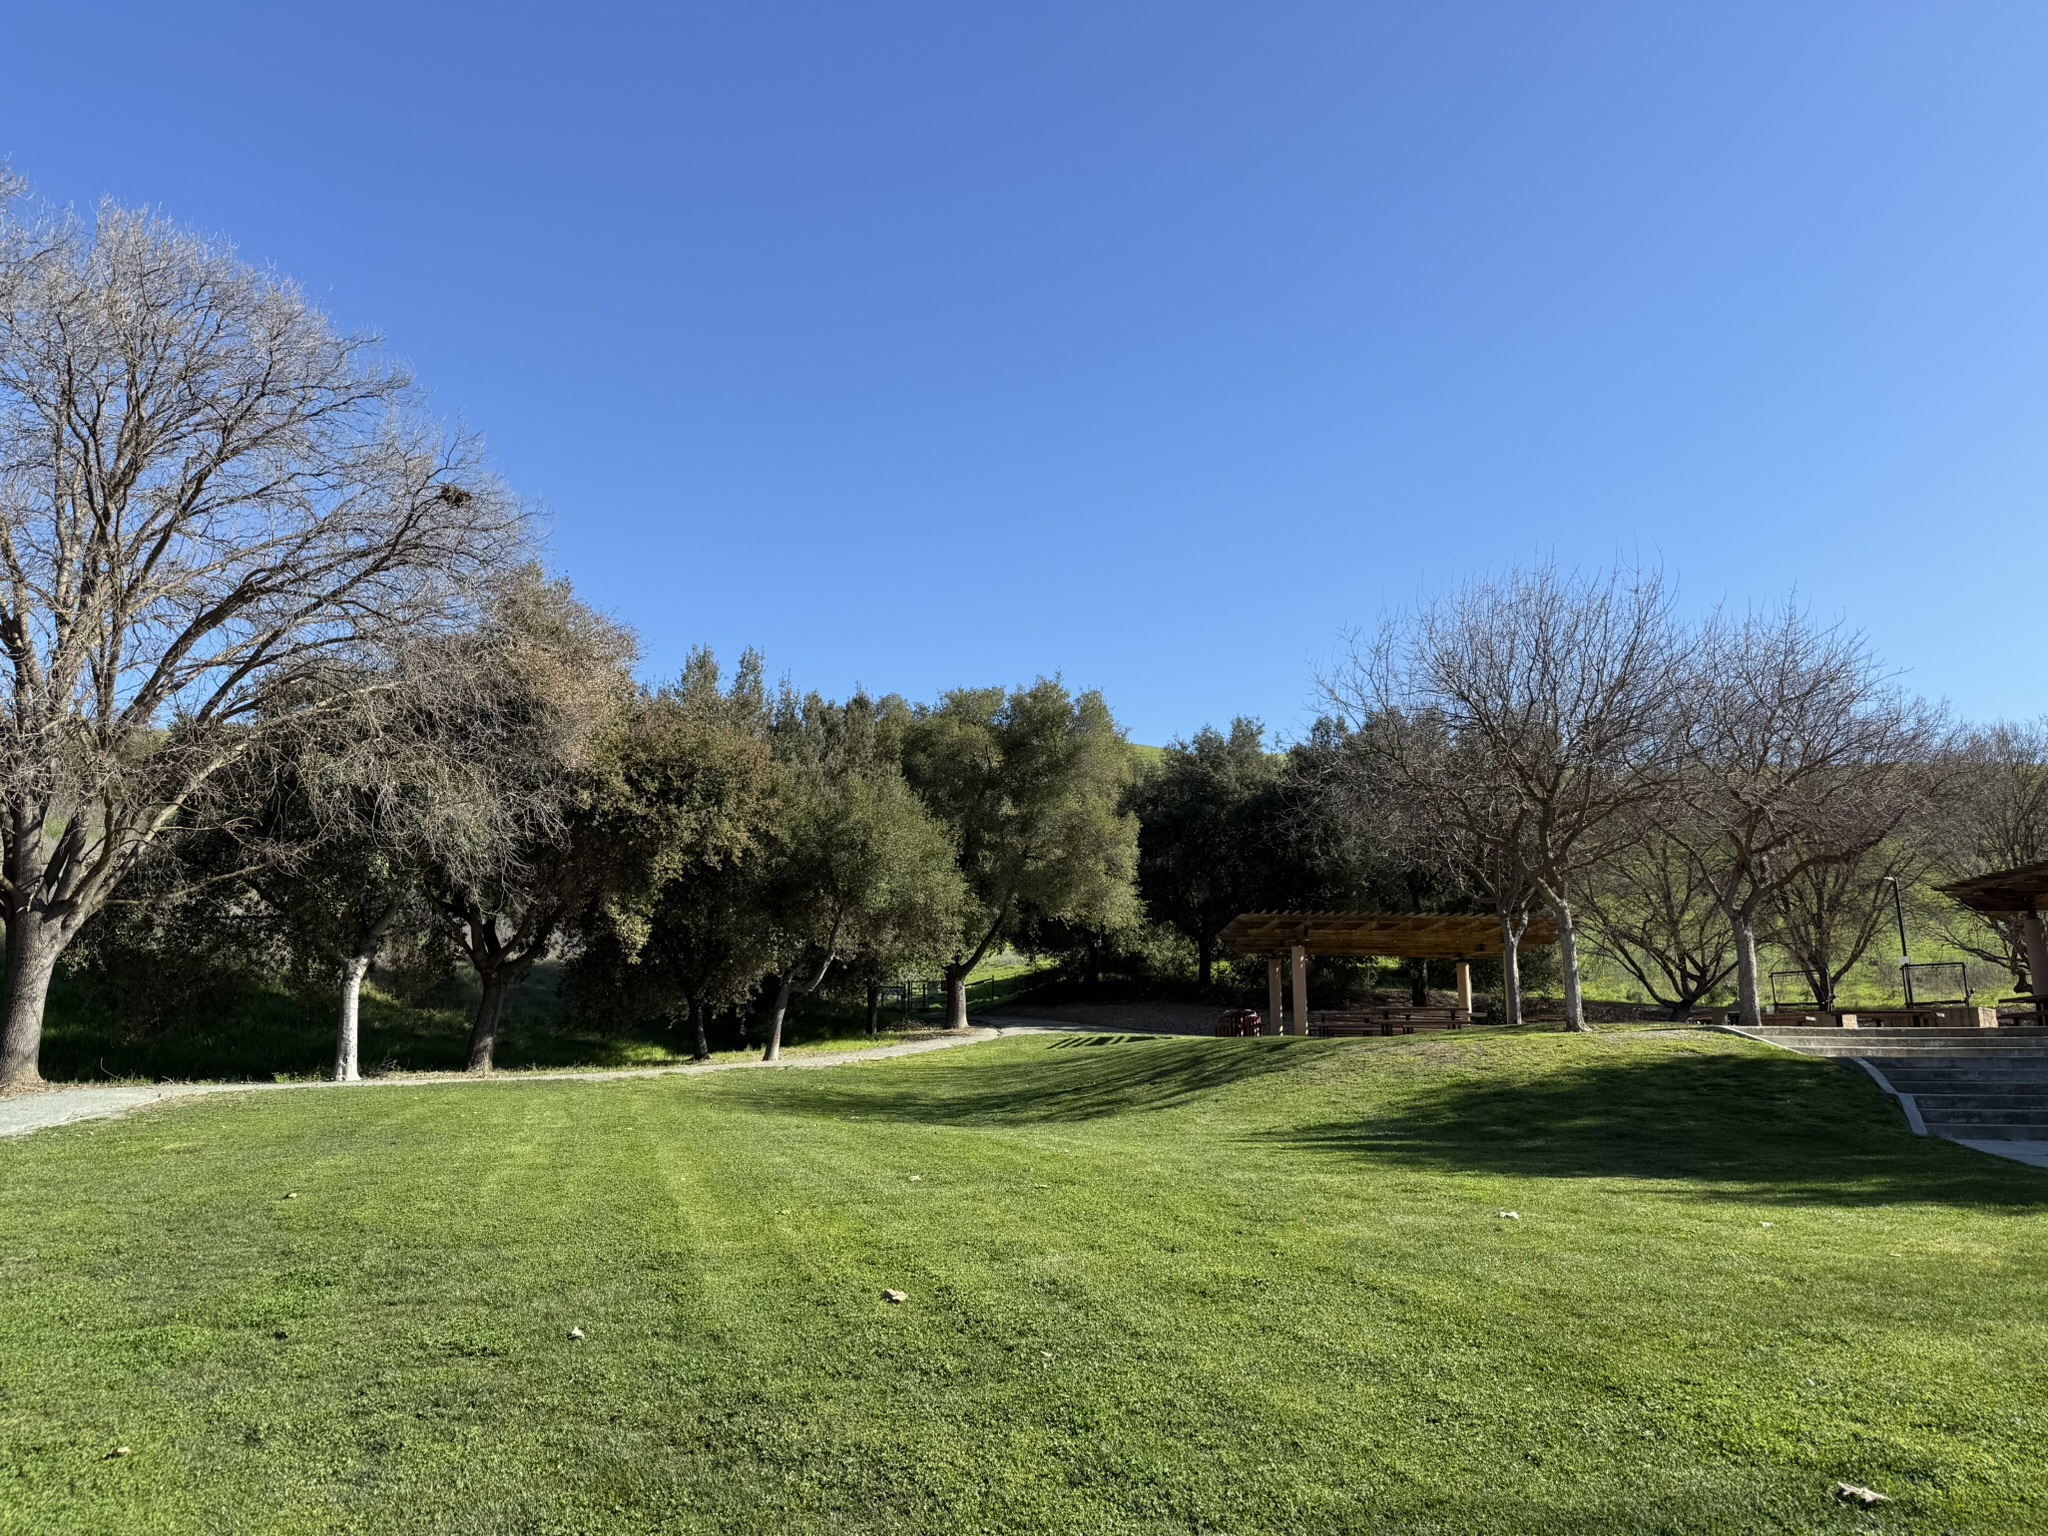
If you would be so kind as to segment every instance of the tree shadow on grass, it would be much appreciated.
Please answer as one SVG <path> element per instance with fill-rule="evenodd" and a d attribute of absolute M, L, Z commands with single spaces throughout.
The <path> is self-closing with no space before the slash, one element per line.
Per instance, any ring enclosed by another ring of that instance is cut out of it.
<path fill-rule="evenodd" d="M 1080 1122 L 1137 1111 L 1165 1110 L 1295 1064 L 1284 1040 L 1188 1040 L 1146 1035 L 1077 1035 L 1053 1037 L 1038 1054 L 991 1061 L 969 1052 L 954 1061 L 922 1063 L 916 1072 L 895 1071 L 773 1074 L 775 1081 L 734 1085 L 763 1109 L 830 1117 L 861 1117 L 941 1124 Z"/>
<path fill-rule="evenodd" d="M 1898 1105 L 1853 1067 L 1781 1053 L 1631 1053 L 1533 1073 L 1476 1074 L 1430 1082 L 1357 1118 L 1304 1125 L 1261 1138 L 1294 1149 L 1413 1169 L 1543 1177 L 1685 1181 L 1704 1185 L 1707 1198 L 1855 1205 L 1920 1202 L 2030 1209 L 2048 1207 L 2048 1174 L 1909 1132 Z"/>

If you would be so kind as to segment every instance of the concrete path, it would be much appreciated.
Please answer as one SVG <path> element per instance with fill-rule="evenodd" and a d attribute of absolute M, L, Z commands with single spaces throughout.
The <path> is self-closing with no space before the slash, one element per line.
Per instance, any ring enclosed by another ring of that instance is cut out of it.
<path fill-rule="evenodd" d="M 1977 1139 L 1950 1135 L 1945 1138 L 1978 1152 L 2022 1163 L 2048 1171 L 2048 1142 L 1993 1139 Z"/>
<path fill-rule="evenodd" d="M 686 1064 L 646 1068 L 518 1071 L 475 1075 L 461 1073 L 389 1075 L 350 1084 L 314 1081 L 285 1083 L 207 1082 L 49 1088 L 0 1099 L 0 1137 L 24 1135 L 45 1128 L 83 1120 L 117 1117 L 158 1102 L 228 1093 L 312 1090 L 347 1091 L 392 1087 L 521 1084 L 548 1081 L 612 1081 L 757 1069 L 816 1069 L 922 1054 L 1014 1035 L 1045 1033 L 1047 1028 L 1026 1026 L 975 1027 L 959 1033 L 881 1047 L 793 1054 L 772 1063 L 754 1060 Z"/>

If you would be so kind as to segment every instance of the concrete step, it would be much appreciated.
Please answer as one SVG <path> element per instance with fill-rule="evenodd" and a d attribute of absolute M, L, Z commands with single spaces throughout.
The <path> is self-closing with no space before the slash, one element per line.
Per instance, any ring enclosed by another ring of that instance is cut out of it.
<path fill-rule="evenodd" d="M 1995 1029 L 1912 1027 L 1874 1027 L 1842 1028 L 1831 1026 L 1765 1026 L 1753 1031 L 1743 1030 L 1738 1031 L 1763 1037 L 1799 1036 L 1883 1038 L 1894 1039 L 2047 1041 L 2048 1030 L 2029 1026 L 2002 1026 Z M 1720 1026 L 1727 1029 L 1738 1029 L 1738 1026 Z"/>
<path fill-rule="evenodd" d="M 1973 1060 L 2048 1060 L 2048 1032 L 2036 1030 L 1937 1031 L 1929 1030 L 1743 1030 L 1730 1028 L 1727 1032 L 1803 1053 L 1821 1056 L 1860 1056 L 1874 1059 L 1935 1058 L 1963 1058 Z"/>
<path fill-rule="evenodd" d="M 1892 1077 L 1893 1088 L 1902 1093 L 1912 1092 L 1923 1116 L 1930 1120 L 1959 1114 L 2012 1113 L 2018 1119 L 2031 1112 L 2048 1113 L 2048 1092 L 2020 1093 L 1935 1093 L 1917 1092 Z"/>
<path fill-rule="evenodd" d="M 2034 1124 L 1939 1124 L 1927 1119 L 1927 1136 L 1944 1137 L 1950 1141 L 2019 1141 L 2036 1145 L 2048 1152 L 2048 1128 Z"/>
<path fill-rule="evenodd" d="M 1880 1051 L 1836 1041 L 1817 1041 L 1810 1043 L 1770 1042 L 1804 1054 L 1823 1057 L 1905 1060 L 1921 1059 L 1934 1060 L 1953 1059 L 1960 1053 L 1954 1045 L 1928 1045 L 1917 1049 L 1888 1042 Z M 1967 1050 L 1970 1058 L 1986 1060 L 2038 1061 L 2048 1057 L 2048 1053 L 2037 1047 L 1980 1047 Z"/>
<path fill-rule="evenodd" d="M 1974 1126 L 2000 1125 L 2036 1127 L 2035 1133 L 2048 1140 L 2048 1099 L 2037 1101 L 2034 1105 L 1987 1108 L 1952 1107 L 1941 1109 L 1930 1109 L 1926 1102 L 1915 1096 L 1924 1121 L 1931 1129 L 1939 1125 Z"/>
<path fill-rule="evenodd" d="M 1986 1152 L 2048 1169 L 2048 1029 L 2030 1026 L 1992 1029 L 1744 1029 L 1724 1025 L 1725 1031 L 1811 1055 L 1860 1062 L 1874 1071 L 1897 1097 L 1913 1129 Z"/>
<path fill-rule="evenodd" d="M 2048 1043 L 2048 1029 L 2030 1025 L 2005 1025 L 1994 1029 L 1914 1027 L 1866 1027 L 1847 1029 L 1831 1026 L 1792 1027 L 1788 1026 L 1767 1027 L 1751 1030 L 1724 1024 L 1718 1028 L 1759 1038 L 1802 1037 L 1886 1039 L 2036 1042 Z"/>
<path fill-rule="evenodd" d="M 2048 1076 L 2034 1068 L 2034 1063 L 2016 1063 L 2024 1071 L 1998 1071 L 2004 1061 L 1972 1061 L 1970 1071 L 1941 1071 L 1930 1061 L 1898 1061 L 1881 1057 L 1861 1057 L 1882 1072 L 1901 1094 L 2041 1094 L 2048 1091 Z"/>

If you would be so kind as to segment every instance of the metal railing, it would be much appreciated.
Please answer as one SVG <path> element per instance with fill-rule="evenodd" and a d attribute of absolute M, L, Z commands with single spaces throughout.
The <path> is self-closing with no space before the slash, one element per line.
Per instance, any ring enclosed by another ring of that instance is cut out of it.
<path fill-rule="evenodd" d="M 1816 997 L 1809 977 L 1801 971 L 1770 972 L 1769 979 L 1773 1012 L 1781 1012 L 1793 1009 L 1826 1009 L 1829 1005 Z M 1780 981 L 1798 982 L 1796 992 L 1803 995 L 1781 996 Z"/>
<path fill-rule="evenodd" d="M 1965 962 L 1905 962 L 1901 967 L 1903 985 L 1907 1006 L 1949 1004 L 1970 1004 L 1973 995 Z"/>

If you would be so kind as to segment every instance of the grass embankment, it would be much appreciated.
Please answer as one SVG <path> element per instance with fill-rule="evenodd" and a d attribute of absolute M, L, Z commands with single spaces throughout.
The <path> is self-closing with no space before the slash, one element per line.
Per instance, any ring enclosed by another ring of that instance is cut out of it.
<path fill-rule="evenodd" d="M 1040 1036 L 829 1072 L 293 1094 L 206 1101 L 0 1146 L 0 1527 L 9 1531 L 720 1532 L 2015 1532 L 2048 1528 L 2047 1175 L 1907 1134 L 1893 1106 L 1857 1074 L 1723 1037 L 1618 1033 L 1347 1042 Z M 1876 1487 L 1894 1500 L 1867 1515 L 1831 1502 L 1836 1478 Z"/>

